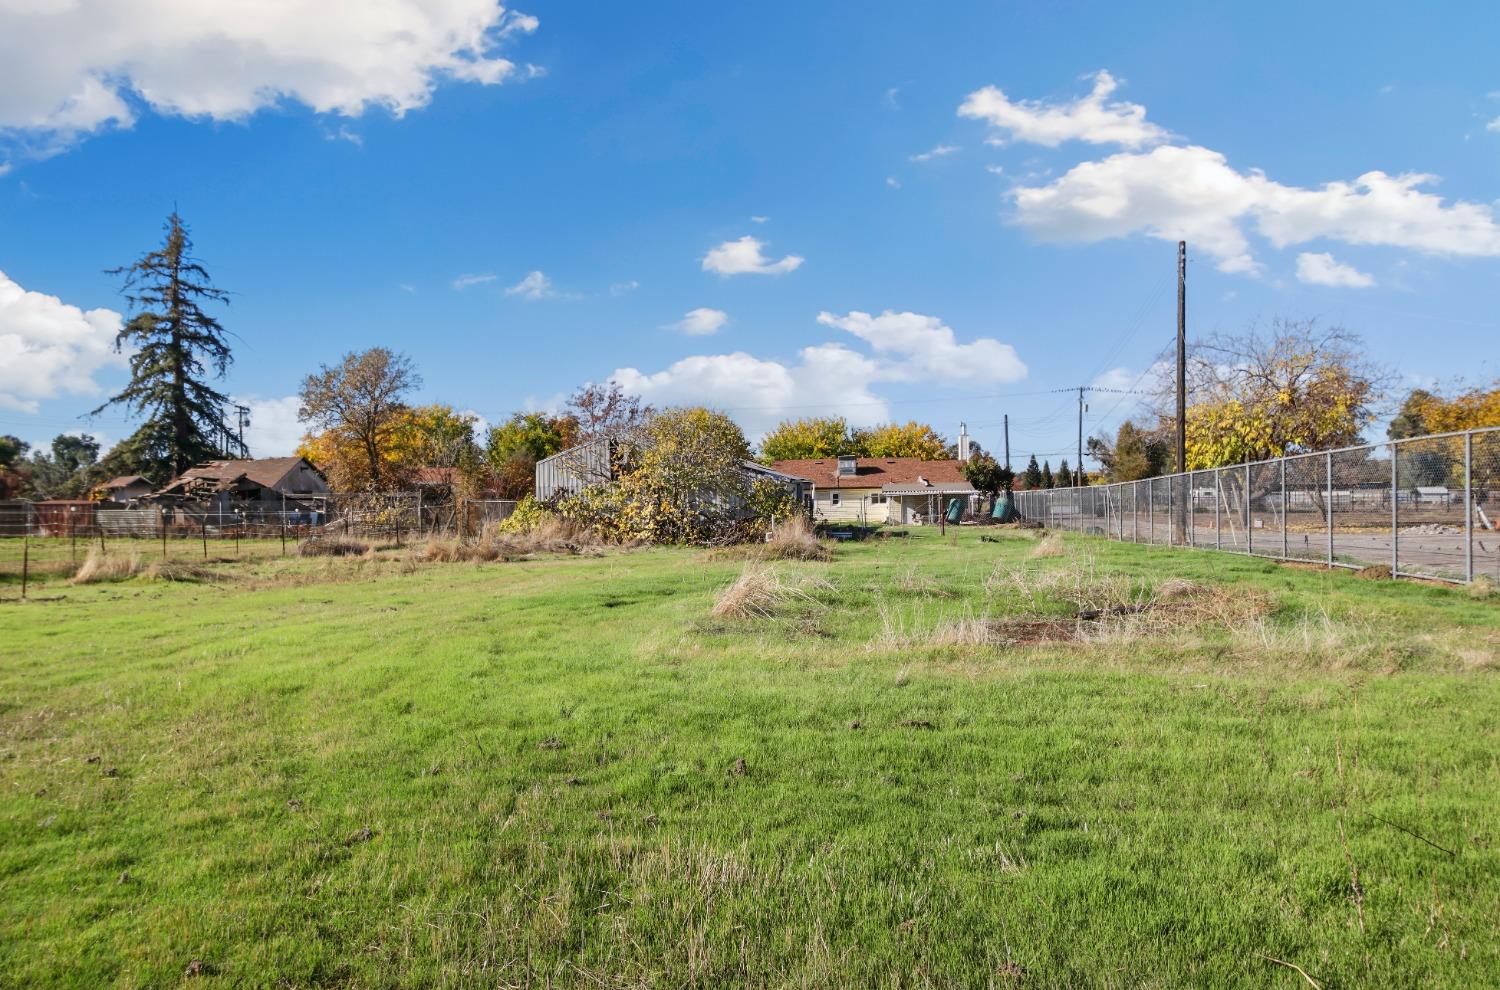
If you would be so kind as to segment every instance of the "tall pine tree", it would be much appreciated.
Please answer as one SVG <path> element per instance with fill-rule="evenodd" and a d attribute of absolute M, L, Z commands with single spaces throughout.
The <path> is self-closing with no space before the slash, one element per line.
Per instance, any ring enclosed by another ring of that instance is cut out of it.
<path fill-rule="evenodd" d="M 1032 454 L 1023 474 L 1023 485 L 1026 490 L 1036 490 L 1043 487 L 1043 477 L 1035 455 Z"/>
<path fill-rule="evenodd" d="M 138 473 L 161 482 L 200 462 L 220 456 L 220 439 L 231 436 L 223 416 L 227 397 L 208 383 L 223 378 L 232 360 L 225 329 L 202 308 L 207 304 L 229 302 L 227 293 L 213 286 L 207 270 L 194 258 L 188 231 L 176 211 L 167 220 L 163 245 L 129 265 L 107 272 L 125 277 L 122 292 L 131 305 L 132 315 L 116 337 L 116 350 L 130 350 L 131 383 L 93 412 L 118 404 L 147 417 L 136 432 L 113 449 L 105 462 L 114 473 Z"/>

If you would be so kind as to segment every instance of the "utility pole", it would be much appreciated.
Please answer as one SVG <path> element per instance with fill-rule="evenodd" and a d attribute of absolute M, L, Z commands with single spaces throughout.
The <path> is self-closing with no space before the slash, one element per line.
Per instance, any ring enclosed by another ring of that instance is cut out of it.
<path fill-rule="evenodd" d="M 244 429 L 250 425 L 250 408 L 243 405 L 235 405 L 237 421 L 238 443 L 240 457 L 248 457 L 248 452 L 244 440 Z"/>
<path fill-rule="evenodd" d="M 1078 423 L 1077 446 L 1077 458 L 1075 464 L 1076 470 L 1081 470 L 1083 465 L 1083 420 L 1086 407 L 1084 400 L 1085 387 L 1078 387 Z"/>
<path fill-rule="evenodd" d="M 1008 426 L 1008 414 L 1003 415 L 1004 443 L 1004 463 L 1007 470 L 1011 468 Z"/>
<path fill-rule="evenodd" d="M 1186 376 L 1185 372 L 1186 356 L 1186 246 L 1185 241 L 1180 241 L 1178 247 L 1178 273 L 1176 367 L 1176 456 L 1178 472 L 1186 472 Z"/>

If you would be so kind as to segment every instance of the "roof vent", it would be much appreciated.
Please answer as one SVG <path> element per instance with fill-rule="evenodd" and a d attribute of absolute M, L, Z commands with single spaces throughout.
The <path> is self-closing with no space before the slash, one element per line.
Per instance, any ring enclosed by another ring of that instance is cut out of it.
<path fill-rule="evenodd" d="M 841 476 L 852 476 L 857 474 L 857 456 L 853 455 L 839 455 L 838 462 L 837 474 Z"/>

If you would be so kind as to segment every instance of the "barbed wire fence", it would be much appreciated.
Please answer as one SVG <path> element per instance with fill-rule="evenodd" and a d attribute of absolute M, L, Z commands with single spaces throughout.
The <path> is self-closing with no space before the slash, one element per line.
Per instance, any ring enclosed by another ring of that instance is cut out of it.
<path fill-rule="evenodd" d="M 1352 569 L 1388 568 L 1391 575 L 1469 584 L 1481 576 L 1500 583 L 1500 426 L 1383 442 L 1108 485 L 1017 492 L 1015 505 L 1023 518 L 1046 526 L 1135 543 L 1217 550 L 1290 561 L 1305 561 Z"/>
<path fill-rule="evenodd" d="M 291 496 L 279 501 L 235 503 L 162 502 L 128 509 L 85 500 L 0 501 L 0 588 L 14 587 L 19 594 L 30 581 L 74 573 L 91 553 L 149 556 L 168 561 L 251 559 L 293 555 L 308 540 L 345 538 L 398 547 L 431 539 L 474 536 L 511 515 L 516 504 L 514 500 L 433 498 L 422 491 Z"/>

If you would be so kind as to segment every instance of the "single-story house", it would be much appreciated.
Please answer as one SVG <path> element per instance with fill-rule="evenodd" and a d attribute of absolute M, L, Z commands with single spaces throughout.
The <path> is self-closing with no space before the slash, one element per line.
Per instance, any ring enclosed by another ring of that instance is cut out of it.
<path fill-rule="evenodd" d="M 125 504 L 135 499 L 150 495 L 156 487 L 147 479 L 139 475 L 130 475 L 113 478 L 95 487 L 94 493 L 99 499 Z"/>
<path fill-rule="evenodd" d="M 151 501 L 172 503 L 185 502 L 223 510 L 234 504 L 255 503 L 278 504 L 284 500 L 328 495 L 329 489 L 325 476 L 305 458 L 294 456 L 281 458 L 235 459 L 209 461 L 189 469 L 150 496 Z"/>
<path fill-rule="evenodd" d="M 815 521 L 910 524 L 936 521 L 954 499 L 964 500 L 966 515 L 976 509 L 978 493 L 962 474 L 963 461 L 956 459 L 932 460 L 841 455 L 837 457 L 775 461 L 771 466 L 777 472 L 806 480 L 810 484 L 813 515 Z"/>

